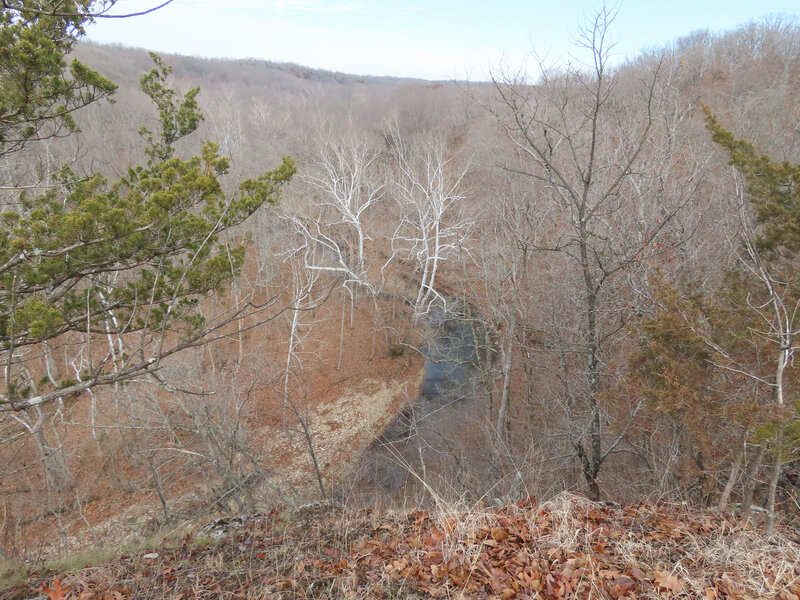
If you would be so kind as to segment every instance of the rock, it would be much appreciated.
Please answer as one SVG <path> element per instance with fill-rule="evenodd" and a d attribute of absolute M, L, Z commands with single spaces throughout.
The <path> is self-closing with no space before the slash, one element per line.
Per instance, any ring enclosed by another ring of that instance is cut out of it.
<path fill-rule="evenodd" d="M 242 528 L 250 523 L 257 521 L 265 516 L 262 512 L 252 515 L 242 515 L 226 518 L 220 518 L 210 523 L 201 529 L 202 533 L 214 539 L 219 540 L 223 539 L 233 530 Z"/>

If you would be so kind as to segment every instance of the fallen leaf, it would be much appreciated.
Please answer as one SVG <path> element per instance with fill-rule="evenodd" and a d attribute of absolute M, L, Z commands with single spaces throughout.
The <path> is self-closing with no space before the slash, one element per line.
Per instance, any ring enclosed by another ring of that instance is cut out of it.
<path fill-rule="evenodd" d="M 601 570 L 600 573 L 603 577 L 604 578 L 608 580 L 612 580 L 616 578 L 620 575 L 619 571 L 613 570 Z"/>
<path fill-rule="evenodd" d="M 726 596 L 733 598 L 737 598 L 741 595 L 743 587 L 740 580 L 734 576 L 728 573 L 724 573 L 719 583 L 719 586 Z"/>
<path fill-rule="evenodd" d="M 629 591 L 636 589 L 639 585 L 635 580 L 626 575 L 622 575 L 614 580 L 612 583 L 612 588 L 610 592 L 612 598 L 615 599 L 621 598 L 627 595 Z"/>
<path fill-rule="evenodd" d="M 638 568 L 634 566 L 630 570 L 631 576 L 635 578 L 640 584 L 644 584 L 647 580 L 647 579 L 643 571 Z"/>
<path fill-rule="evenodd" d="M 664 571 L 654 571 L 654 585 L 659 588 L 672 592 L 676 594 L 682 592 L 682 585 L 677 575 Z"/>
<path fill-rule="evenodd" d="M 70 589 L 70 586 L 62 586 L 61 581 L 57 578 L 55 578 L 53 584 L 53 588 L 45 586 L 42 587 L 42 591 L 47 595 L 49 600 L 64 600 L 66 596 Z"/>
<path fill-rule="evenodd" d="M 498 542 L 502 541 L 509 537 L 509 533 L 505 530 L 496 526 L 495 528 L 492 528 L 491 533 L 492 538 Z"/>

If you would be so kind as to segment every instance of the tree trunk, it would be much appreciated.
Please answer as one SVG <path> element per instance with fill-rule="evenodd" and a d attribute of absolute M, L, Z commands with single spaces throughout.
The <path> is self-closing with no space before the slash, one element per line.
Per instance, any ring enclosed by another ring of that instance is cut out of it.
<path fill-rule="evenodd" d="M 309 426 L 308 419 L 302 416 L 296 406 L 292 404 L 296 416 L 301 426 L 304 438 L 305 439 L 309 455 L 312 460 L 314 470 L 322 500 L 326 500 L 328 497 L 325 490 L 324 481 L 315 446 L 313 440 L 312 432 Z"/>
<path fill-rule="evenodd" d="M 594 502 L 600 501 L 600 490 L 599 483 L 595 475 L 589 475 L 587 479 L 588 489 L 588 498 Z"/>
<path fill-rule="evenodd" d="M 357 290 L 354 289 L 350 295 L 350 321 L 349 328 L 354 330 L 354 316 L 355 310 L 356 296 Z"/>
<path fill-rule="evenodd" d="M 593 460 L 593 456 L 588 456 L 582 439 L 573 445 L 574 446 L 582 465 L 582 469 L 585 480 L 587 484 L 587 494 L 590 500 L 595 501 L 599 501 L 600 497 L 600 489 L 597 477 L 599 473 L 599 464 Z"/>
<path fill-rule="evenodd" d="M 155 464 L 155 459 L 154 454 L 147 454 L 147 461 L 150 468 L 153 485 L 161 504 L 165 523 L 170 521 L 167 502 L 164 493 L 163 485 L 159 470 L 159 466 Z"/>
<path fill-rule="evenodd" d="M 497 423 L 497 441 L 500 448 L 504 447 L 506 443 L 506 438 L 507 416 L 510 398 L 510 389 L 512 369 L 513 342 L 515 325 L 514 324 L 516 319 L 512 318 L 504 351 L 503 362 L 503 384 Z"/>
<path fill-rule="evenodd" d="M 11 414 L 12 418 L 25 428 L 34 440 L 39 451 L 48 499 L 54 494 L 58 495 L 72 486 L 72 479 L 63 457 L 62 449 L 58 446 L 54 447 L 49 444 L 44 428 L 45 414 L 38 405 L 30 409 L 24 411 L 19 415 Z M 34 422 L 31 418 L 30 411 L 35 412 L 36 418 Z"/>
<path fill-rule="evenodd" d="M 296 305 L 292 315 L 286 360 L 284 374 L 282 408 L 282 426 L 284 434 L 289 435 L 288 422 L 288 416 L 290 397 L 290 391 L 289 387 L 292 361 L 294 354 L 300 315 L 298 307 Z M 295 298 L 295 302 L 300 301 Z"/>
<path fill-rule="evenodd" d="M 777 486 L 779 479 L 783 462 L 779 452 L 775 456 L 772 474 L 770 480 L 768 495 L 767 510 L 768 510 L 765 535 L 768 539 L 772 537 L 774 529 L 775 515 L 775 505 Z"/>
<path fill-rule="evenodd" d="M 753 496 L 757 479 L 757 475 L 766 452 L 765 447 L 759 446 L 758 453 L 753 462 L 748 469 L 744 481 L 744 486 L 742 496 L 742 500 L 740 508 L 740 512 L 745 515 L 750 513 Z"/>
<path fill-rule="evenodd" d="M 32 430 L 32 433 L 38 447 L 40 453 L 45 475 L 48 492 L 58 494 L 70 488 L 72 484 L 71 476 L 62 458 L 62 451 L 60 447 L 52 448 L 48 442 L 45 435 L 42 423 L 37 421 Z"/>
<path fill-rule="evenodd" d="M 739 460 L 737 460 L 733 465 L 730 472 L 724 489 L 719 499 L 717 506 L 717 510 L 723 513 L 726 509 L 734 486 L 736 482 L 739 471 Z"/>
<path fill-rule="evenodd" d="M 583 274 L 586 297 L 586 311 L 587 327 L 586 332 L 588 397 L 590 412 L 590 428 L 591 450 L 588 456 L 583 461 L 584 473 L 588 486 L 590 500 L 598 501 L 600 496 L 599 485 L 597 479 L 604 457 L 602 455 L 602 423 L 597 396 L 599 390 L 600 364 L 598 355 L 600 347 L 598 339 L 597 310 L 597 297 L 596 284 L 591 274 L 588 243 L 588 233 L 585 228 L 584 217 L 581 209 L 580 220 L 580 257 Z"/>
<path fill-rule="evenodd" d="M 342 366 L 343 352 L 344 341 L 345 323 L 346 299 L 343 299 L 341 320 L 340 329 L 340 340 L 338 358 L 336 369 L 336 371 L 340 371 Z"/>

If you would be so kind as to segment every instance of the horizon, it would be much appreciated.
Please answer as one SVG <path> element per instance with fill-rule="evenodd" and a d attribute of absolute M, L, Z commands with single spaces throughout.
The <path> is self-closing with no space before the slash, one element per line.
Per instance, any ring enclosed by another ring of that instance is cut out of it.
<path fill-rule="evenodd" d="M 557 66 L 580 57 L 574 42 L 583 22 L 599 7 L 582 0 L 566 0 L 556 6 L 500 0 L 490 9 L 475 1 L 442 0 L 423 6 L 389 0 L 380 3 L 375 0 L 229 0 L 223 12 L 210 0 L 176 0 L 148 15 L 122 19 L 100 19 L 87 27 L 87 41 L 201 58 L 256 60 L 295 64 L 310 68 L 359 76 L 410 78 L 433 81 L 462 80 L 486 81 L 501 65 L 524 65 L 535 51 Z M 621 63 L 655 47 L 664 47 L 699 30 L 723 33 L 749 23 L 780 17 L 796 23 L 799 19 L 796 3 L 788 0 L 764 0 L 757 10 L 746 0 L 704 2 L 702 6 L 686 0 L 656 6 L 621 2 L 609 9 L 618 13 L 609 31 L 615 43 L 612 62 Z M 158 0 L 119 0 L 113 14 L 137 12 L 156 6 Z"/>

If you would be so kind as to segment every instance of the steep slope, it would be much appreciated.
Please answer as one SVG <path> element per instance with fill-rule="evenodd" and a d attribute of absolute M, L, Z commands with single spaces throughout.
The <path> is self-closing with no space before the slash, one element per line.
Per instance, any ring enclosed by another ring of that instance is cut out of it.
<path fill-rule="evenodd" d="M 29 579 L 0 591 L 2 600 L 26 598 L 38 592 L 51 600 L 182 598 L 461 598 L 544 599 L 696 598 L 706 600 L 796 599 L 800 594 L 800 550 L 797 539 L 782 534 L 768 542 L 747 526 L 736 525 L 721 515 L 688 511 L 683 507 L 665 504 L 626 506 L 597 505 L 566 493 L 540 505 L 532 500 L 495 510 L 449 510 L 403 514 L 374 511 L 347 512 L 329 505 L 315 505 L 292 511 L 218 521 L 171 544 L 125 556 L 81 570 L 31 574 Z"/>

